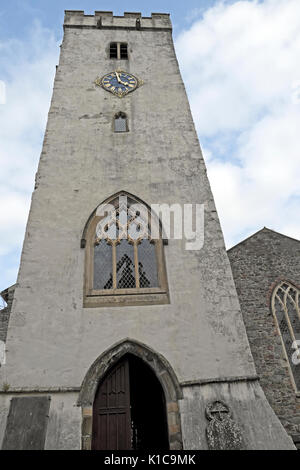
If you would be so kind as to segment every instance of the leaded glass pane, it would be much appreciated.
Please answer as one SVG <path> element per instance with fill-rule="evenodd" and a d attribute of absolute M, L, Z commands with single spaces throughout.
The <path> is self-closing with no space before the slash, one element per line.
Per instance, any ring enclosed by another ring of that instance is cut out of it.
<path fill-rule="evenodd" d="M 127 45 L 126 43 L 121 43 L 120 46 L 120 58 L 122 59 L 126 59 L 128 58 L 128 54 Z"/>
<path fill-rule="evenodd" d="M 120 116 L 115 118 L 115 132 L 125 132 L 127 131 L 126 118 Z"/>
<path fill-rule="evenodd" d="M 143 239 L 138 246 L 139 275 L 140 285 L 141 288 L 154 287 L 158 287 L 158 278 L 156 258 L 156 251 L 155 244 L 150 242 L 148 239 Z"/>
<path fill-rule="evenodd" d="M 102 240 L 99 245 L 95 245 L 94 250 L 94 289 L 97 290 L 108 289 L 112 288 L 112 246 L 107 244 L 106 240 Z"/>
<path fill-rule="evenodd" d="M 134 247 L 126 240 L 124 238 L 116 248 L 117 258 L 117 289 L 127 289 L 136 287 L 135 273 L 134 256 Z"/>
<path fill-rule="evenodd" d="M 300 322 L 298 314 L 296 309 L 295 302 L 288 296 L 287 298 L 286 305 L 291 325 L 295 336 L 299 336 L 297 337 L 300 338 Z"/>
<path fill-rule="evenodd" d="M 281 289 L 279 289 L 277 293 L 277 296 L 280 297 L 280 298 L 283 302 L 284 298 L 285 292 Z"/>
<path fill-rule="evenodd" d="M 289 293 L 293 300 L 296 301 L 296 290 L 292 289 L 290 289 Z"/>
<path fill-rule="evenodd" d="M 117 58 L 117 43 L 111 43 L 110 46 L 110 58 Z"/>

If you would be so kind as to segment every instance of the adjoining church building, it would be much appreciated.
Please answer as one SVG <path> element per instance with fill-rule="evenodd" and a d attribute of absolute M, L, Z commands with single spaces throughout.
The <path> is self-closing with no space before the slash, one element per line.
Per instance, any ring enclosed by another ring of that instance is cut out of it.
<path fill-rule="evenodd" d="M 297 270 L 275 275 L 275 281 L 263 280 L 254 302 L 262 302 L 264 290 L 281 281 L 271 300 L 275 306 L 270 316 L 263 310 L 253 312 L 257 325 L 259 312 L 263 315 L 262 328 L 255 331 L 251 324 L 251 305 L 247 303 L 247 289 L 256 289 L 254 274 L 243 291 L 248 261 L 238 246 L 227 252 L 172 40 L 172 25 L 168 14 L 154 13 L 148 18 L 138 13 L 124 13 L 123 17 L 100 11 L 88 16 L 82 11 L 65 11 L 64 36 L 25 237 L 17 283 L 1 295 L 9 306 L 1 311 L 0 424 L 0 446 L 4 449 L 105 449 L 109 450 L 244 449 L 296 449 L 291 436 L 299 433 L 292 415 L 299 405 L 297 394 L 298 372 L 290 362 L 290 347 L 284 330 L 280 330 L 283 340 L 275 334 L 276 323 L 284 320 L 277 307 L 281 292 L 299 302 Z M 166 236 L 162 217 L 149 209 L 153 204 L 180 205 L 196 204 L 204 208 L 203 245 L 199 250 L 188 250 L 183 239 Z M 270 373 L 271 361 L 259 345 L 260 334 L 274 331 L 274 349 L 268 349 L 284 369 L 284 374 Z M 280 400 L 263 388 L 269 373 L 274 383 L 280 375 L 285 385 Z M 296 317 L 300 308 L 283 307 L 286 316 L 294 315 L 289 325 L 297 335 Z M 289 400 L 290 416 L 284 410 L 284 396 Z M 267 359 L 267 366 L 260 366 L 256 357 Z M 241 312 L 236 286 L 241 295 Z M 111 208 L 104 215 L 102 207 Z M 158 236 L 152 237 L 153 226 Z"/>
<path fill-rule="evenodd" d="M 228 254 L 239 299 L 249 342 L 262 388 L 271 406 L 298 448 L 300 448 L 300 362 L 298 354 L 300 344 L 300 241 L 265 228 L 228 250 Z"/>

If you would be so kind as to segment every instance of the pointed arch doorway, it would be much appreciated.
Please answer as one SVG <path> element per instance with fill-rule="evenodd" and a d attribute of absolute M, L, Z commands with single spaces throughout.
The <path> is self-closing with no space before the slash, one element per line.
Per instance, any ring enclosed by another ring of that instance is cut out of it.
<path fill-rule="evenodd" d="M 161 385 L 154 373 L 144 361 L 134 355 L 126 354 L 116 365 L 109 370 L 99 385 L 95 398 L 93 408 L 92 439 L 92 450 L 139 450 L 144 451 L 152 449 L 159 450 L 165 450 L 169 449 L 168 431 L 165 396 Z"/>

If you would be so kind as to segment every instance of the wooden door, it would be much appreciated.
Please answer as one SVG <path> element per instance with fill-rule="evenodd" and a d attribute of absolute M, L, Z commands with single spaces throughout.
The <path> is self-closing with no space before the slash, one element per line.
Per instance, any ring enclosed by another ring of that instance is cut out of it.
<path fill-rule="evenodd" d="M 131 450 L 131 423 L 130 402 L 129 367 L 128 360 L 124 360 L 118 364 L 99 386 L 94 403 L 93 414 L 93 429 L 92 450 Z"/>

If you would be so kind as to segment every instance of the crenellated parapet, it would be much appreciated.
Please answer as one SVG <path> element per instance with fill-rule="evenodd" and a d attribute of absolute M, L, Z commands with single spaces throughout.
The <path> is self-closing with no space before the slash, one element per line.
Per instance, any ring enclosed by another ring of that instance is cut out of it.
<path fill-rule="evenodd" d="M 125 12 L 123 16 L 114 16 L 112 11 L 95 11 L 95 15 L 85 15 L 83 10 L 65 10 L 64 27 L 67 28 L 71 27 L 76 28 L 122 29 L 131 30 L 139 29 L 137 30 L 172 30 L 170 15 L 165 13 L 152 13 L 150 17 L 142 17 L 142 14 L 137 12 Z"/>

